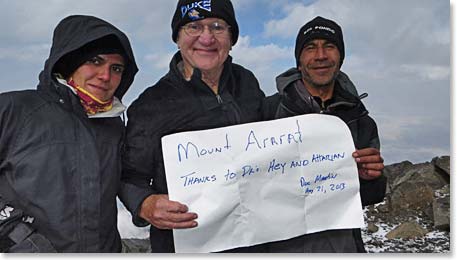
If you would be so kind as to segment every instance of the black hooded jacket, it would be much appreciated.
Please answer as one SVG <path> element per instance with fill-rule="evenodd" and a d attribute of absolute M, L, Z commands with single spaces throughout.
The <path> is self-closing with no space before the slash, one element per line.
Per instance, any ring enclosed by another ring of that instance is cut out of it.
<path fill-rule="evenodd" d="M 336 116 L 343 120 L 350 129 L 356 149 L 371 148 L 380 149 L 379 137 L 375 121 L 370 117 L 354 86 L 345 73 L 340 72 L 336 80 L 333 96 L 330 100 L 323 102 L 317 97 L 313 97 L 304 87 L 300 71 L 294 68 L 280 75 L 276 78 L 278 93 L 266 99 L 264 105 L 264 119 L 282 118 L 311 113 L 322 113 Z M 360 229 L 347 230 L 330 230 L 302 236 L 283 241 L 268 243 L 269 252 L 331 253 L 336 252 L 365 252 Z M 362 205 L 364 206 L 382 202 L 384 198 L 386 189 L 386 178 L 382 175 L 380 178 L 370 181 L 360 179 L 360 190 Z"/>
<path fill-rule="evenodd" d="M 117 38 L 123 47 L 127 58 L 125 72 L 115 95 L 120 100 L 131 84 L 138 70 L 129 41 L 125 34 L 107 22 L 91 16 L 70 16 L 61 21 L 55 30 L 52 47 L 44 68 L 40 75 L 40 81 L 37 89 L 0 94 L 0 198 L 13 207 L 20 209 L 26 214 L 35 218 L 32 227 L 49 241 L 57 252 L 121 252 L 120 236 L 117 227 L 117 213 L 116 196 L 119 192 L 121 172 L 120 148 L 123 140 L 124 124 L 120 117 L 89 119 L 83 109 L 77 96 L 73 94 L 69 88 L 59 83 L 53 74 L 54 66 L 62 57 L 92 41 L 111 35 Z M 12 247 L 9 252 L 43 252 L 32 242 L 24 241 L 24 244 Z"/>
<path fill-rule="evenodd" d="M 265 96 L 259 87 L 258 81 L 252 73 L 239 65 L 233 64 L 230 57 L 226 60 L 219 84 L 219 94 L 215 95 L 211 89 L 202 81 L 200 71 L 196 68 L 190 81 L 185 80 L 178 68 L 178 63 L 183 60 L 179 51 L 170 62 L 170 71 L 155 85 L 147 89 L 128 109 L 128 118 L 126 142 L 123 160 L 123 177 L 125 181 L 149 190 L 149 194 L 168 194 L 162 151 L 161 137 L 178 132 L 208 129 L 258 121 L 261 119 L 261 105 Z M 172 230 L 161 230 L 151 226 L 150 235 L 152 252 L 174 252 Z M 138 216 L 139 204 L 128 209 L 134 214 L 134 224 L 139 225 L 147 225 Z"/>
<path fill-rule="evenodd" d="M 334 95 L 329 101 L 323 102 L 312 96 L 306 90 L 299 94 L 297 89 L 305 89 L 301 80 L 301 74 L 297 69 L 293 68 L 278 76 L 276 80 L 277 82 L 278 93 L 265 99 L 263 110 L 264 114 L 264 119 L 275 119 L 313 113 L 322 113 L 336 116 L 343 120 L 348 126 L 351 132 L 356 149 L 373 148 L 380 149 L 380 143 L 376 123 L 368 114 L 368 112 L 357 93 L 355 87 L 346 74 L 341 71 L 336 80 Z M 372 181 L 360 180 L 361 184 L 360 191 L 363 206 L 369 205 L 381 202 L 385 197 L 386 180 L 384 176 Z"/>

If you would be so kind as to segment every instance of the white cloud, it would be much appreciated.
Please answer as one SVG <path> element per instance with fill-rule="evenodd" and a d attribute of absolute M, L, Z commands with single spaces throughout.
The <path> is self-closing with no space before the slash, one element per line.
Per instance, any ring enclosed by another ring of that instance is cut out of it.
<path fill-rule="evenodd" d="M 429 120 L 426 120 L 418 116 L 414 117 L 400 117 L 394 118 L 389 115 L 381 116 L 381 115 L 377 118 L 379 122 L 383 122 L 382 129 L 381 133 L 383 138 L 382 139 L 387 142 L 394 143 L 398 142 L 403 136 L 407 135 L 411 132 L 411 128 L 416 128 L 424 125 L 430 122 L 425 122 Z"/>
<path fill-rule="evenodd" d="M 271 43 L 266 45 L 253 46 L 251 45 L 250 36 L 242 36 L 232 50 L 232 54 L 240 64 L 249 64 L 256 67 L 271 67 L 272 63 L 283 60 L 290 60 L 293 56 L 293 49 L 287 48 L 283 48 Z"/>
<path fill-rule="evenodd" d="M 277 20 L 273 20 L 269 21 L 265 24 L 265 30 L 264 35 L 267 37 L 276 37 L 287 38 L 292 37 L 296 35 L 299 29 L 305 22 L 303 18 L 306 17 L 311 17 L 311 13 L 313 12 L 312 7 L 307 7 L 301 4 L 295 4 L 286 9 L 281 11 L 285 12 L 291 12 L 285 18 Z"/>
<path fill-rule="evenodd" d="M 42 62 L 45 60 L 49 53 L 50 46 L 47 44 L 38 44 L 34 45 L 28 45 L 21 48 L 17 48 L 13 46 L 0 47 L 0 60 L 16 60 L 22 62 Z"/>
<path fill-rule="evenodd" d="M 175 52 L 170 52 L 172 53 L 155 53 L 149 54 L 145 56 L 145 61 L 149 62 L 147 63 L 152 63 L 155 68 L 164 70 L 168 68 L 171 60 Z"/>
<path fill-rule="evenodd" d="M 447 122 L 440 117 L 427 115 L 420 113 L 412 116 L 394 115 L 391 113 L 380 114 L 376 117 L 381 141 L 381 148 L 383 156 L 387 164 L 398 162 L 404 160 L 409 160 L 415 163 L 428 161 L 437 156 L 446 155 L 450 155 L 450 129 L 445 125 L 450 126 Z"/>
<path fill-rule="evenodd" d="M 451 68 L 447 66 L 437 66 L 425 64 L 405 64 L 400 66 L 400 70 L 406 73 L 410 73 L 414 77 L 419 77 L 425 80 L 448 80 L 450 76 L 451 72 Z"/>
<path fill-rule="evenodd" d="M 286 38 L 295 37 L 299 29 L 307 22 L 317 16 L 321 16 L 339 21 L 343 17 L 346 15 L 353 15 L 356 11 L 355 9 L 360 2 L 356 1 L 327 0 L 325 1 L 317 1 L 310 5 L 303 2 L 298 2 L 282 5 L 283 10 L 276 10 L 285 16 L 279 19 L 275 19 L 268 21 L 265 25 L 264 35 L 268 37 L 277 37 Z"/>
<path fill-rule="evenodd" d="M 372 62 L 378 62 L 401 64 L 419 62 L 444 66 L 445 57 L 449 57 L 450 30 L 449 23 L 449 2 L 429 0 L 408 0 L 396 1 L 395 6 L 382 0 L 363 1 L 359 0 L 328 0 L 324 1 L 317 1 L 309 6 L 304 3 L 292 3 L 288 5 L 284 5 L 272 19 L 264 24 L 264 36 L 272 38 L 277 37 L 289 40 L 292 46 L 297 33 L 300 27 L 313 18 L 319 15 L 336 21 L 341 25 L 346 43 L 346 50 L 347 54 L 357 53 Z"/>
<path fill-rule="evenodd" d="M 244 36 L 239 38 L 238 42 L 230 54 L 234 57 L 234 62 L 235 62 L 253 71 L 260 83 L 261 87 L 267 95 L 272 94 L 276 92 L 275 81 L 275 77 L 280 73 L 287 68 L 287 64 L 293 64 L 294 60 L 293 55 L 293 50 L 290 48 L 286 48 L 273 44 L 253 46 L 251 45 L 249 36 Z"/>

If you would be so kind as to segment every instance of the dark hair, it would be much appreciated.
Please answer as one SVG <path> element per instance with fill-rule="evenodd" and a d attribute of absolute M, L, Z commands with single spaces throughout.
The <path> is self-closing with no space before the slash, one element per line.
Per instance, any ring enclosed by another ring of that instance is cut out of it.
<path fill-rule="evenodd" d="M 53 69 L 53 73 L 58 73 L 62 75 L 66 79 L 71 75 L 83 64 L 87 61 L 96 56 L 102 54 L 121 54 L 124 58 L 125 62 L 128 62 L 127 56 L 124 49 L 118 39 L 115 35 L 109 35 L 91 42 L 78 49 L 71 52 L 63 56 L 56 64 Z"/>

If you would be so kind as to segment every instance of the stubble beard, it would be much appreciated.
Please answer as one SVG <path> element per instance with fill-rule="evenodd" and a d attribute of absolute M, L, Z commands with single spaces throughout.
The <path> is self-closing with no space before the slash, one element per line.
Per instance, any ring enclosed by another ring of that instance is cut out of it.
<path fill-rule="evenodd" d="M 312 87 L 316 89 L 324 89 L 329 87 L 333 85 L 339 73 L 339 70 L 335 71 L 332 76 L 329 80 L 322 82 L 318 82 L 311 77 L 311 76 L 306 69 L 301 69 L 302 79 L 306 82 Z"/>

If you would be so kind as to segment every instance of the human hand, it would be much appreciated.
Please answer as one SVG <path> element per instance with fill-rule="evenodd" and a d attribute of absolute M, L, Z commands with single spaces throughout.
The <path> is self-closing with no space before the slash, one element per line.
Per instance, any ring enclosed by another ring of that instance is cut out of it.
<path fill-rule="evenodd" d="M 361 179 L 368 180 L 372 180 L 380 177 L 384 168 L 384 159 L 382 158 L 379 150 L 374 148 L 366 148 L 364 149 L 356 150 L 352 155 L 355 159 L 357 163 L 359 175 Z"/>
<path fill-rule="evenodd" d="M 194 213 L 189 213 L 187 206 L 178 202 L 169 200 L 168 195 L 151 195 L 144 200 L 141 206 L 139 216 L 146 220 L 150 223 L 156 227 L 160 229 L 179 229 L 192 228 L 197 226 L 198 224 L 195 220 L 198 216 Z"/>

